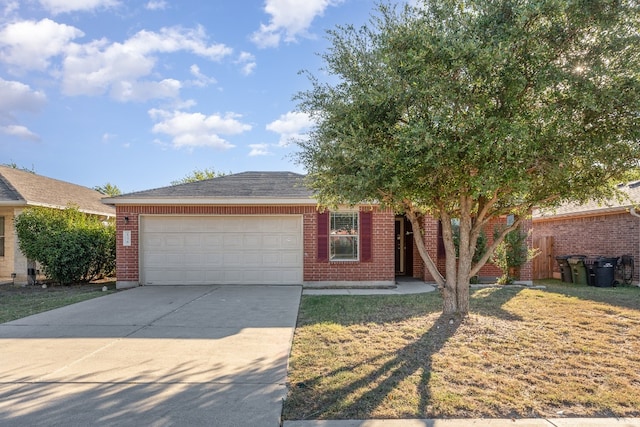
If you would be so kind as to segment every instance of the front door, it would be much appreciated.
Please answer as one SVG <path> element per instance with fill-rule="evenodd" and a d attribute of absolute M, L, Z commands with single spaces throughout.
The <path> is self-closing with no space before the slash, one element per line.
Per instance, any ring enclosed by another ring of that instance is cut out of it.
<path fill-rule="evenodd" d="M 410 224 L 404 216 L 396 216 L 395 221 L 395 275 L 412 275 L 413 248 L 412 229 Z"/>

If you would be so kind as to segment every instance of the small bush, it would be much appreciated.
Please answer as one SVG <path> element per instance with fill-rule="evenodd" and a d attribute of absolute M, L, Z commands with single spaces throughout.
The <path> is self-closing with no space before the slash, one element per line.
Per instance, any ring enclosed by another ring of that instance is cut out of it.
<path fill-rule="evenodd" d="M 105 224 L 96 216 L 84 214 L 74 207 L 62 210 L 40 207 L 31 207 L 26 209 L 14 220 L 20 249 L 27 258 L 37 261 L 41 266 L 44 275 L 51 280 L 63 284 L 92 280 L 112 273 L 115 269 L 115 227 L 112 222 Z"/>

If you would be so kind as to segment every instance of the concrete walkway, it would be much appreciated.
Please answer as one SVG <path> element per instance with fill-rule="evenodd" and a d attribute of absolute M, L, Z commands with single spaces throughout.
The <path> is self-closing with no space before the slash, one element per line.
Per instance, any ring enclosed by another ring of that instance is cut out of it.
<path fill-rule="evenodd" d="M 301 286 L 228 286 L 196 287 L 180 286 L 176 287 L 141 287 L 83 302 L 0 325 L 0 426 L 21 426 L 279 426 L 285 389 L 287 363 L 300 300 Z"/>
<path fill-rule="evenodd" d="M 466 427 L 470 426 L 479 427 L 640 427 L 640 419 L 592 418 L 555 418 L 553 419 L 469 419 L 445 420 L 356 420 L 334 421 L 285 421 L 282 427 Z"/>
<path fill-rule="evenodd" d="M 414 294 L 432 292 L 436 289 L 435 286 L 426 283 L 420 280 L 409 278 L 400 278 L 396 283 L 396 287 L 392 288 L 339 288 L 335 289 L 331 288 L 326 289 L 304 288 L 302 293 L 305 295 L 391 295 Z"/>

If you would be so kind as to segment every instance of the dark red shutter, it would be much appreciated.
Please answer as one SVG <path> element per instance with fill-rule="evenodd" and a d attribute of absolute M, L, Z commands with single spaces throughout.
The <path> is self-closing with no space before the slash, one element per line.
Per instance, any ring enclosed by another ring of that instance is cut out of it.
<path fill-rule="evenodd" d="M 317 213 L 317 262 L 327 262 L 329 258 L 329 211 L 326 211 Z"/>
<path fill-rule="evenodd" d="M 360 260 L 363 262 L 367 262 L 371 261 L 372 257 L 372 211 L 361 211 L 360 214 L 360 231 L 359 229 L 360 237 Z"/>

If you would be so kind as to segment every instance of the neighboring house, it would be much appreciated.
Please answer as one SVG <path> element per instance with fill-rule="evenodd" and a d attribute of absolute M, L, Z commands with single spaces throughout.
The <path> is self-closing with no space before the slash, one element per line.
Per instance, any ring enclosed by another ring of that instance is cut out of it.
<path fill-rule="evenodd" d="M 127 194 L 102 200 L 116 208 L 117 228 L 117 287 L 123 288 L 141 285 L 262 284 L 303 284 L 307 286 L 392 286 L 397 275 L 406 275 L 431 280 L 413 244 L 413 233 L 407 221 L 390 210 L 369 204 L 333 211 L 319 210 L 311 191 L 303 185 L 303 175 L 287 172 L 245 172 L 189 183 Z M 438 263 L 443 265 L 442 254 L 438 252 L 439 230 L 437 221 L 426 218 L 425 223 L 425 241 L 431 254 Z M 487 272 L 495 273 L 495 267 L 487 266 Z M 530 270 L 524 269 L 524 275 L 530 275 Z"/>
<path fill-rule="evenodd" d="M 31 206 L 40 206 L 63 209 L 70 205 L 78 207 L 80 211 L 90 214 L 97 215 L 107 218 L 115 216 L 115 209 L 101 203 L 102 194 L 94 190 L 81 186 L 49 178 L 26 171 L 0 165 L 0 280 L 11 280 L 12 274 L 15 274 L 15 283 L 27 283 L 27 268 L 37 268 L 37 266 L 32 266 L 20 251 L 14 227 L 14 218 L 20 214 L 24 208 Z"/>
<path fill-rule="evenodd" d="M 548 241 L 546 245 L 550 248 L 547 252 L 549 270 L 559 279 L 560 269 L 554 257 L 566 255 L 575 255 L 617 257 L 630 254 L 634 260 L 634 282 L 638 282 L 640 274 L 640 208 L 637 213 L 633 207 L 640 205 L 640 181 L 617 186 L 627 197 L 623 200 L 614 199 L 603 203 L 590 202 L 582 205 L 574 204 L 566 204 L 552 211 L 535 211 L 533 217 L 534 242 Z"/>

